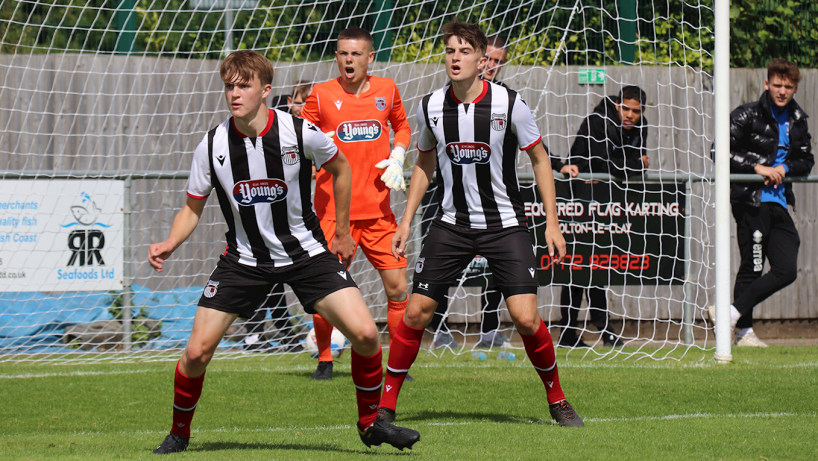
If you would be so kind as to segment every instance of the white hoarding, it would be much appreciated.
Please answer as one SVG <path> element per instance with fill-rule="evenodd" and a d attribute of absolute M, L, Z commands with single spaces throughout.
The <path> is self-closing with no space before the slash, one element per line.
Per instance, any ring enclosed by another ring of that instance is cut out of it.
<path fill-rule="evenodd" d="M 124 182 L 115 180 L 8 180 L 0 181 L 0 292 L 37 291 L 44 292 L 121 290 L 123 273 L 123 204 Z"/>

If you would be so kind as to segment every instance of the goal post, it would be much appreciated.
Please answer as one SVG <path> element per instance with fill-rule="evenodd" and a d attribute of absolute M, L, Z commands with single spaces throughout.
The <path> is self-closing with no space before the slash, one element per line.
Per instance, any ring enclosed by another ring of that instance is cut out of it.
<path fill-rule="evenodd" d="M 447 21 L 478 22 L 489 36 L 499 35 L 507 41 L 508 61 L 497 77 L 523 97 L 533 114 L 550 153 L 567 162 L 581 123 L 606 96 L 616 96 L 624 86 L 639 85 L 648 95 L 644 111 L 648 129 L 645 151 L 651 164 L 643 181 L 597 176 L 569 180 L 556 174 L 560 189 L 585 188 L 585 181 L 600 181 L 617 194 L 621 207 L 637 209 L 636 193 L 659 195 L 639 202 L 639 212 L 611 220 L 592 198 L 563 195 L 560 216 L 566 231 L 583 229 L 583 259 L 572 258 L 570 267 L 553 280 L 547 266 L 540 268 L 539 310 L 556 340 L 569 329 L 596 345 L 591 349 L 559 349 L 580 359 L 624 355 L 674 360 L 693 351 L 702 356 L 714 347 L 712 324 L 704 312 L 718 297 L 713 260 L 726 245 L 715 245 L 713 160 L 709 151 L 719 131 L 714 129 L 714 71 L 720 64 L 714 57 L 714 11 L 712 2 L 605 0 L 442 1 L 434 0 L 323 1 L 235 0 L 100 1 L 94 4 L 64 0 L 41 2 L 0 0 L 0 156 L 4 161 L 0 207 L 0 361 L 99 360 L 145 360 L 168 357 L 185 343 L 197 301 L 224 246 L 225 227 L 215 198 L 209 201 L 196 232 L 173 256 L 163 274 L 153 272 L 144 258 L 150 243 L 166 239 L 174 216 L 183 203 L 192 152 L 207 131 L 227 117 L 217 65 L 230 50 L 255 49 L 274 62 L 273 96 L 288 96 L 299 81 L 318 83 L 338 76 L 333 55 L 337 33 L 355 25 L 371 30 L 379 47 L 370 74 L 395 79 L 414 133 L 415 110 L 422 97 L 447 83 L 440 27 Z M 482 289 L 464 278 L 452 285 L 447 323 L 459 345 L 453 352 L 470 351 L 481 338 Z M 569 286 L 602 288 L 612 321 L 627 348 L 604 348 L 590 316 L 599 307 L 581 304 L 577 326 L 561 327 L 562 289 Z M 273 346 L 305 336 L 311 322 L 289 288 L 285 288 L 286 323 L 267 314 L 261 336 Z M 378 273 L 359 251 L 350 269 L 378 323 L 385 326 L 387 301 Z M 410 279 L 434 202 L 426 202 L 415 220 L 407 275 Z M 252 326 L 239 320 L 221 344 L 220 358 L 245 355 L 242 341 Z M 75 272 L 98 279 L 12 280 L 22 274 Z M 518 156 L 518 175 L 535 204 L 530 162 L 524 152 Z M 515 343 L 516 333 L 501 303 L 499 331 Z M 392 192 L 392 206 L 398 220 L 403 216 L 406 195 Z M 542 253 L 543 243 L 536 235 L 539 216 L 530 214 L 535 251 Z M 670 271 L 648 275 L 641 266 L 661 263 Z M 629 224 L 642 230 L 611 236 L 612 222 L 618 232 Z M 572 203 L 582 203 L 584 216 L 570 216 Z M 410 146 L 406 172 L 408 177 L 417 152 Z M 644 203 L 656 204 L 659 216 L 647 216 Z M 38 202 L 39 210 L 15 208 L 17 203 Z M 607 218 L 608 227 L 588 227 Z M 432 353 L 433 330 L 426 343 Z"/>

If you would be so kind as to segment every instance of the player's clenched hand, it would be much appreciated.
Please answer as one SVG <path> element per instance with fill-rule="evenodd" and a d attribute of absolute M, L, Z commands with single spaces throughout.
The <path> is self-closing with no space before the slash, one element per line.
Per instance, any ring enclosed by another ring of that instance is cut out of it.
<path fill-rule="evenodd" d="M 405 250 L 405 246 L 407 241 L 409 237 L 410 231 L 408 227 L 402 225 L 399 226 L 392 239 L 392 252 L 396 259 L 400 260 L 401 257 L 406 258 Z"/>
<path fill-rule="evenodd" d="M 381 178 L 385 185 L 391 189 L 396 191 L 401 190 L 405 191 L 406 189 L 403 173 L 403 164 L 405 157 L 405 150 L 401 147 L 395 147 L 391 152 L 390 157 L 376 164 L 375 167 L 379 169 L 386 169 Z"/>
<path fill-rule="evenodd" d="M 553 264 L 560 263 L 566 254 L 566 242 L 560 231 L 558 226 L 547 226 L 545 233 L 545 237 L 549 253 Z M 555 252 L 556 254 L 556 260 L 555 257 Z"/>
<path fill-rule="evenodd" d="M 148 260 L 152 267 L 158 272 L 162 272 L 164 263 L 170 256 L 174 250 L 173 246 L 167 242 L 161 242 L 150 245 L 148 252 Z"/>
<path fill-rule="evenodd" d="M 339 257 L 342 263 L 347 267 L 351 264 L 354 253 L 354 240 L 349 233 L 340 236 L 336 234 L 332 244 L 332 253 Z"/>

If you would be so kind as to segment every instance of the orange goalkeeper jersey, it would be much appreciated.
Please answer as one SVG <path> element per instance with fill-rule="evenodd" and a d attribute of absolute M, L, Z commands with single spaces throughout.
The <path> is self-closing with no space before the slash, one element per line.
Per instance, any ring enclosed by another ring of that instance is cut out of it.
<path fill-rule="evenodd" d="M 395 133 L 394 141 L 409 145 L 411 132 L 397 87 L 392 79 L 369 76 L 370 88 L 359 97 L 345 91 L 341 85 L 339 78 L 315 85 L 303 108 L 302 117 L 316 125 L 324 132 L 335 131 L 335 143 L 347 158 L 352 169 L 352 190 L 350 212 L 350 220 L 373 219 L 392 215 L 389 190 L 380 178 L 384 170 L 375 168 L 375 164 L 390 157 L 390 139 L 387 121 Z M 336 215 L 332 184 L 332 175 L 323 170 L 317 172 L 314 205 L 317 216 L 321 219 L 334 220 Z"/>

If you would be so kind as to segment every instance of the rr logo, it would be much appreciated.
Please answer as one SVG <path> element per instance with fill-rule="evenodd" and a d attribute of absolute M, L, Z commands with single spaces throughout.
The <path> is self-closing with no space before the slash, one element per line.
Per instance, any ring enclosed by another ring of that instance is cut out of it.
<path fill-rule="evenodd" d="M 68 246 L 72 253 L 67 265 L 72 266 L 76 263 L 80 266 L 94 265 L 94 259 L 96 259 L 98 265 L 105 265 L 100 250 L 104 247 L 105 241 L 103 233 L 98 230 L 74 230 L 69 234 L 68 241 Z"/>

